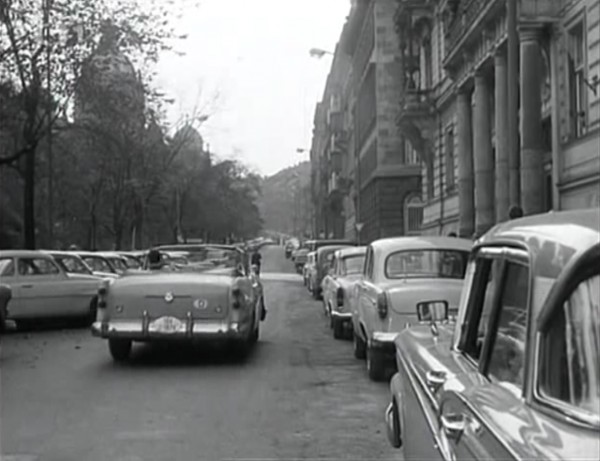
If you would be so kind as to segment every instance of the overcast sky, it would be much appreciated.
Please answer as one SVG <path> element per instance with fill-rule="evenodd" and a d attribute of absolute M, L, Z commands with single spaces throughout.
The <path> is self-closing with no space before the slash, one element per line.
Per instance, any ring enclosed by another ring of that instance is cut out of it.
<path fill-rule="evenodd" d="M 212 151 L 223 157 L 238 158 L 261 174 L 270 175 L 285 167 L 309 158 L 308 152 L 300 154 L 295 151 L 299 148 L 310 148 L 314 109 L 321 97 L 331 62 L 331 55 L 320 59 L 310 58 L 308 51 L 314 47 L 333 51 L 350 8 L 350 0 L 203 0 L 198 8 L 189 10 L 177 28 L 177 33 L 189 33 L 188 40 L 178 47 L 187 54 L 181 57 L 168 54 L 160 61 L 158 85 L 177 100 L 169 110 L 171 123 L 198 107 L 211 115 L 199 130 Z"/>

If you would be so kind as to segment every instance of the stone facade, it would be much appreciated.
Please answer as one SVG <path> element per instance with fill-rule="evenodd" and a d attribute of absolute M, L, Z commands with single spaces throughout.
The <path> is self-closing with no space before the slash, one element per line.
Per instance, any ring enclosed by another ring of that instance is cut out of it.
<path fill-rule="evenodd" d="M 424 212 L 422 234 L 445 234 L 453 232 L 465 237 L 482 234 L 496 223 L 506 220 L 511 206 L 520 206 L 527 215 L 553 210 L 599 206 L 600 164 L 600 109 L 598 75 L 600 71 L 600 5 L 595 0 L 522 0 L 513 3 L 502 0 L 439 0 L 435 1 L 397 0 L 396 24 L 402 45 L 407 97 L 400 104 L 399 129 L 408 139 L 422 161 Z M 507 5 L 517 5 L 511 18 Z"/>
<path fill-rule="evenodd" d="M 399 109 L 397 104 L 404 86 L 401 57 L 398 38 L 395 32 L 394 13 L 396 9 L 396 0 L 362 0 L 353 2 L 351 11 L 337 47 L 322 104 L 327 100 L 336 81 L 340 88 L 341 126 L 339 160 L 325 162 L 327 148 L 319 150 L 318 129 L 316 124 L 311 158 L 314 170 L 313 194 L 316 208 L 326 211 L 316 220 L 320 234 L 328 223 L 325 234 L 359 240 L 364 243 L 383 237 L 402 235 L 421 226 L 421 206 L 413 201 L 420 191 L 420 166 L 417 158 L 405 154 L 405 137 L 397 130 L 396 123 Z M 406 224 L 405 213 L 408 199 L 414 199 L 411 203 L 411 227 Z M 350 67 L 344 79 L 339 70 L 347 58 Z M 328 173 L 317 173 L 317 168 L 325 168 Z M 329 188 L 322 186 L 327 181 Z"/>

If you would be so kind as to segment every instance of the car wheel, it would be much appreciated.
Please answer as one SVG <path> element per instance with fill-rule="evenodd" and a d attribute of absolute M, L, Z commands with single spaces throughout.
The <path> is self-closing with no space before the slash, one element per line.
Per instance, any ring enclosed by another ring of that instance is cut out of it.
<path fill-rule="evenodd" d="M 333 335 L 334 339 L 343 339 L 344 337 L 344 326 L 343 322 L 339 321 L 332 320 L 333 328 Z"/>
<path fill-rule="evenodd" d="M 372 347 L 367 347 L 367 368 L 368 374 L 370 379 L 374 381 L 382 381 L 385 376 L 385 363 L 384 358 L 381 351 L 373 349 Z"/>
<path fill-rule="evenodd" d="M 89 310 L 88 314 L 85 319 L 85 326 L 91 326 L 95 321 L 97 317 L 97 308 L 98 298 L 94 297 L 91 301 L 90 303 Z"/>
<path fill-rule="evenodd" d="M 109 346 L 109 350 L 112 357 L 115 362 L 122 362 L 126 361 L 129 357 L 131 352 L 132 346 L 132 341 L 128 339 L 116 338 L 111 338 L 108 340 Z"/>
<path fill-rule="evenodd" d="M 355 358 L 360 359 L 362 359 L 361 360 L 366 358 L 366 345 L 362 338 L 361 339 L 355 331 L 353 334 L 353 344 L 354 354 Z"/>

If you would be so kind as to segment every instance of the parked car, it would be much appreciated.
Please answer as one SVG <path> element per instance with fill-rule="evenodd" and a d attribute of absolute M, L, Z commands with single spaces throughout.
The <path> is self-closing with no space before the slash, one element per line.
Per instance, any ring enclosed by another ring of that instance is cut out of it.
<path fill-rule="evenodd" d="M 94 275 L 104 278 L 119 278 L 119 273 L 109 260 L 100 253 L 96 252 L 74 251 L 73 253 L 81 257 L 84 261 L 92 270 Z"/>
<path fill-rule="evenodd" d="M 322 298 L 322 282 L 332 265 L 333 256 L 336 251 L 342 248 L 347 248 L 349 245 L 330 245 L 321 247 L 316 251 L 315 260 L 315 268 L 313 272 L 314 276 L 311 285 L 311 293 L 314 299 L 321 300 Z"/>
<path fill-rule="evenodd" d="M 600 211 L 596 210 L 556 212 L 513 220 L 496 226 L 476 243 L 471 254 L 456 325 L 435 322 L 437 316 L 426 315 L 428 310 L 444 317 L 446 300 L 434 295 L 416 308 L 430 325 L 415 325 L 399 334 L 396 340 L 396 358 L 399 370 L 391 382 L 391 403 L 386 412 L 389 439 L 393 446 L 403 448 L 405 458 L 435 460 L 542 459 L 551 460 L 598 459 L 600 445 Z"/>
<path fill-rule="evenodd" d="M 342 339 L 346 331 L 351 330 L 352 324 L 352 310 L 350 305 L 352 293 L 356 282 L 360 279 L 363 269 L 366 251 L 366 247 L 351 247 L 335 251 L 331 268 L 329 274 L 326 275 L 322 283 L 323 291 L 323 299 L 326 312 L 330 320 L 330 325 L 333 330 L 334 339 Z"/>
<path fill-rule="evenodd" d="M 133 269 L 138 270 L 142 268 L 143 260 L 143 254 L 141 255 L 138 253 L 123 251 L 117 253 L 124 258 L 126 264 L 128 269 Z"/>
<path fill-rule="evenodd" d="M 8 319 L 15 321 L 18 327 L 35 320 L 42 319 L 63 317 L 67 318 L 74 317 L 85 322 L 91 323 L 96 314 L 96 296 L 99 284 L 102 280 L 84 275 L 67 274 L 52 256 L 40 251 L 18 250 L 0 251 L 0 277 L 3 283 L 7 284 L 11 287 L 12 295 Z"/>
<path fill-rule="evenodd" d="M 88 276 L 89 278 L 100 279 L 101 277 L 97 275 L 94 275 L 92 268 L 78 255 L 72 252 L 52 250 L 48 251 L 43 251 L 53 257 L 58 264 L 68 275 L 84 276 Z"/>
<path fill-rule="evenodd" d="M 307 260 L 307 256 L 309 252 L 308 248 L 304 247 L 300 248 L 293 253 L 293 259 L 296 270 L 299 274 L 303 274 L 303 268 Z"/>
<path fill-rule="evenodd" d="M 12 295 L 12 291 L 10 286 L 5 284 L 0 284 L 0 334 L 5 330 L 5 322 L 9 315 L 8 305 L 11 299 Z"/>
<path fill-rule="evenodd" d="M 316 251 L 320 248 L 326 246 L 357 246 L 356 242 L 350 240 L 338 239 L 324 239 L 320 240 L 310 240 L 305 243 L 305 246 L 311 251 Z"/>
<path fill-rule="evenodd" d="M 468 257 L 472 244 L 470 240 L 447 237 L 431 237 L 421 236 L 379 239 L 368 246 L 363 274 L 356 286 L 353 320 L 354 353 L 357 358 L 366 358 L 369 377 L 374 380 L 380 380 L 384 378 L 388 369 L 395 366 L 394 353 L 394 339 L 407 323 L 416 320 L 415 306 L 417 302 L 438 297 L 448 301 L 451 310 L 456 313 L 462 288 Z"/>
<path fill-rule="evenodd" d="M 303 267 L 303 271 L 302 275 L 303 275 L 304 284 L 311 293 L 312 291 L 311 285 L 314 278 L 316 280 L 316 271 L 315 262 L 316 252 L 309 252 L 307 255 L 307 262 Z"/>
<path fill-rule="evenodd" d="M 110 264 L 118 275 L 122 275 L 130 269 L 127 262 L 126 258 L 117 252 L 105 251 L 107 252 L 97 252 L 97 254 L 105 258 Z"/>
<path fill-rule="evenodd" d="M 98 293 L 98 318 L 91 328 L 94 335 L 108 340 L 109 350 L 115 361 L 124 361 L 129 357 L 133 341 L 148 342 L 159 340 L 224 340 L 246 349 L 258 341 L 260 320 L 264 320 L 266 314 L 262 284 L 257 276 L 251 269 L 248 254 L 239 248 L 223 245 L 175 245 L 159 248 L 160 251 L 175 251 L 174 246 L 189 252 L 193 264 L 176 271 L 154 270 L 147 274 L 120 278 L 103 285 Z"/>

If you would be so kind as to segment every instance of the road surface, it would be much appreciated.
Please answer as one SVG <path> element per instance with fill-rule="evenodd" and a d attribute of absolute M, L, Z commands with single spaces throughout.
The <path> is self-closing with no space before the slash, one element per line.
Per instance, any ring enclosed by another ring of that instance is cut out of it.
<path fill-rule="evenodd" d="M 351 341 L 334 341 L 319 302 L 312 300 L 280 247 L 268 247 L 263 250 L 263 272 L 269 316 L 261 326 L 261 341 L 248 359 L 240 360 L 221 350 L 213 348 L 135 346 L 131 364 L 113 365 L 105 341 L 91 337 L 88 330 L 56 328 L 9 334 L 2 339 L 0 354 L 0 452 L 4 461 L 134 461 L 268 459 L 333 459 L 356 460 L 399 459 L 399 454 L 388 445 L 383 418 L 388 396 L 388 384 L 369 382 L 363 363 L 353 358 Z"/>

